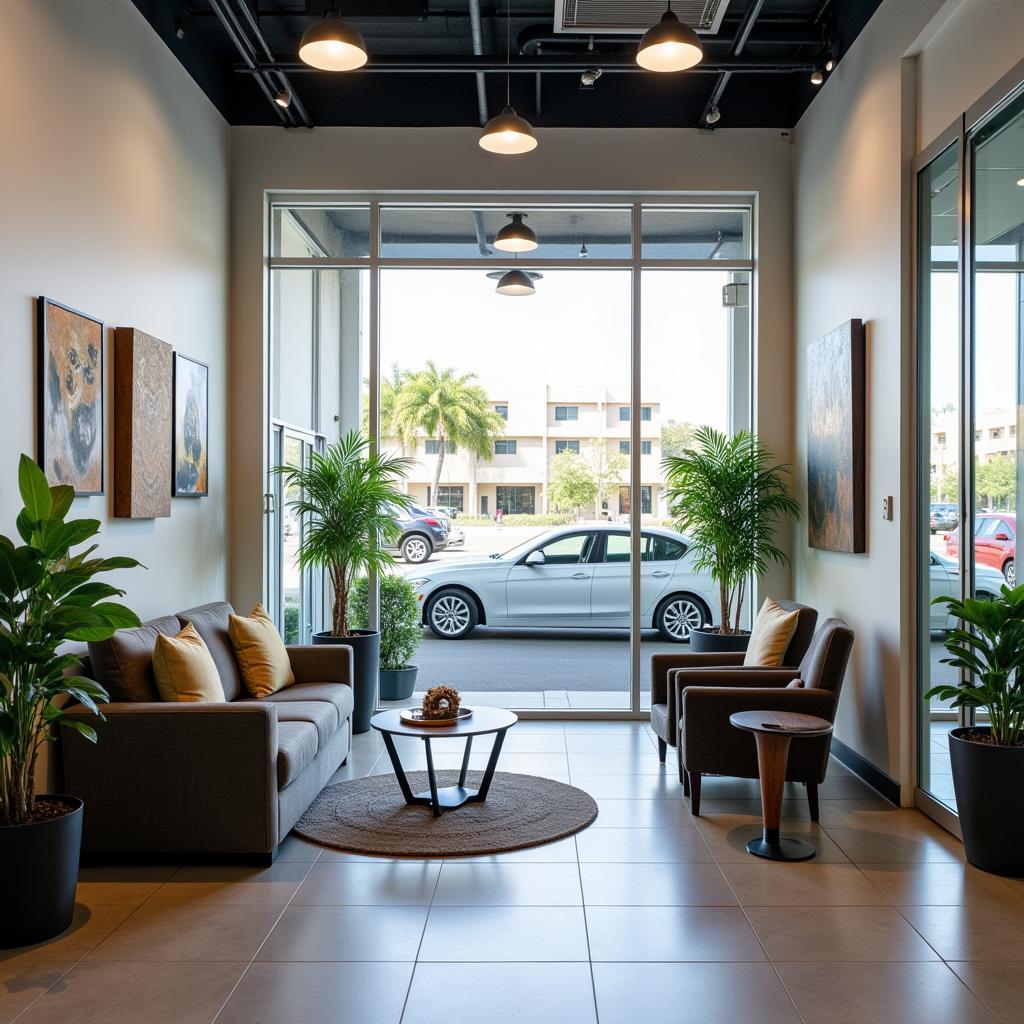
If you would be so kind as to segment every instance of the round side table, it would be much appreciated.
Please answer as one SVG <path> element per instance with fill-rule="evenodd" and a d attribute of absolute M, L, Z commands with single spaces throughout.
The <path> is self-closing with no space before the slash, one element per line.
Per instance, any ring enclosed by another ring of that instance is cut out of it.
<path fill-rule="evenodd" d="M 824 736 L 832 732 L 832 724 L 818 717 L 802 714 L 772 711 L 746 711 L 732 714 L 729 721 L 734 727 L 753 733 L 756 742 L 763 821 L 762 837 L 750 840 L 747 845 L 748 852 L 756 856 L 776 861 L 800 861 L 814 858 L 816 851 L 812 845 L 802 840 L 780 836 L 780 816 L 790 743 L 795 738 L 810 738 Z"/>

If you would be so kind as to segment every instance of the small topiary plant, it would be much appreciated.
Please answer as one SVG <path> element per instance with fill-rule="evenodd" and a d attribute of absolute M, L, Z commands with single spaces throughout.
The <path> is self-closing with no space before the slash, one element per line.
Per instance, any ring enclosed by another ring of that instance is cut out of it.
<path fill-rule="evenodd" d="M 380 667 L 390 671 L 406 668 L 421 642 L 423 630 L 421 609 L 412 585 L 402 577 L 386 574 L 380 576 Z M 367 577 L 361 577 L 353 583 L 349 611 L 349 629 L 369 629 L 369 589 Z"/>

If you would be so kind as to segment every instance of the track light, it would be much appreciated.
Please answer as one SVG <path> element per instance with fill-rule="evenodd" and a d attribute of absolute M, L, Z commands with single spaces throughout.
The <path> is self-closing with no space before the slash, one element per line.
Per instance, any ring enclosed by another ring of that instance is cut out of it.
<path fill-rule="evenodd" d="M 1016 181 L 1017 186 L 1024 188 L 1024 178 L 1022 178 Z"/>
<path fill-rule="evenodd" d="M 536 290 L 531 276 L 526 272 L 513 268 L 501 276 L 498 281 L 495 291 L 499 294 L 509 296 L 524 296 L 533 295 Z"/>
<path fill-rule="evenodd" d="M 589 256 L 589 251 L 585 242 L 585 240 L 581 245 L 578 255 L 580 259 L 587 259 Z"/>
<path fill-rule="evenodd" d="M 517 114 L 510 101 L 511 30 L 510 26 L 511 6 L 508 0 L 506 19 L 506 62 L 507 66 L 506 79 L 506 104 L 502 112 L 488 121 L 482 131 L 478 144 L 486 151 L 501 155 L 517 155 L 532 151 L 538 144 L 531 125 Z"/>
<path fill-rule="evenodd" d="M 529 252 L 537 249 L 539 244 L 536 233 L 523 222 L 527 215 L 520 213 L 509 214 L 511 221 L 500 229 L 495 236 L 494 247 L 502 251 L 518 253 L 523 252 Z"/>
<path fill-rule="evenodd" d="M 289 90 L 285 88 L 281 88 L 274 96 L 274 100 L 281 108 L 288 108 L 291 104 L 292 100 L 292 96 Z"/>
<path fill-rule="evenodd" d="M 705 120 L 708 125 L 715 125 L 721 118 L 721 113 L 719 109 L 715 104 L 708 111 L 705 117 Z"/>
<path fill-rule="evenodd" d="M 689 26 L 681 22 L 671 9 L 670 1 L 659 23 L 648 30 L 642 38 L 637 52 L 636 61 L 643 68 L 657 72 L 674 72 L 686 70 L 698 64 L 703 59 L 703 48 L 697 33 Z"/>
<path fill-rule="evenodd" d="M 820 68 L 815 68 L 811 74 L 810 79 L 813 86 L 821 86 L 824 81 L 824 73 Z"/>
<path fill-rule="evenodd" d="M 299 48 L 299 57 L 305 63 L 320 70 L 338 72 L 354 70 L 364 65 L 367 59 L 366 45 L 359 31 L 342 19 L 334 4 L 325 13 L 323 19 L 306 30 L 302 37 Z"/>
<path fill-rule="evenodd" d="M 835 60 L 831 57 L 826 60 L 824 67 L 824 71 L 831 73 L 835 66 Z"/>

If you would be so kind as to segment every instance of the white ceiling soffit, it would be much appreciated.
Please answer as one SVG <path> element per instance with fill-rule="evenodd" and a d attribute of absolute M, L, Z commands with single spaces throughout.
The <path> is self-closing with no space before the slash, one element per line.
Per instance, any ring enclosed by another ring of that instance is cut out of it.
<path fill-rule="evenodd" d="M 554 28 L 557 33 L 580 34 L 642 34 L 659 21 L 666 8 L 664 0 L 555 0 Z M 716 34 L 731 0 L 671 0 L 671 8 L 678 18 L 702 34 Z"/>

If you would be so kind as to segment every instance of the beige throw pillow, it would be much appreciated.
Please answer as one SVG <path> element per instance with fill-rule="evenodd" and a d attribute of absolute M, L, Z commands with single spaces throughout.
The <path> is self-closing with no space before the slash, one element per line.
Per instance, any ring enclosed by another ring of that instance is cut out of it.
<path fill-rule="evenodd" d="M 295 682 L 286 648 L 276 628 L 261 604 L 257 604 L 248 618 L 234 614 L 229 616 L 229 634 L 244 685 L 251 695 L 258 698 L 266 697 Z"/>
<path fill-rule="evenodd" d="M 166 702 L 225 702 L 225 694 L 215 663 L 205 643 L 192 625 L 188 624 L 174 636 L 164 635 L 157 636 L 153 653 L 153 670 L 157 689 L 161 699 Z"/>
<path fill-rule="evenodd" d="M 764 602 L 755 621 L 743 662 L 744 666 L 759 667 L 777 667 L 782 664 L 782 660 L 796 630 L 799 614 L 797 610 L 787 611 L 769 596 Z"/>

